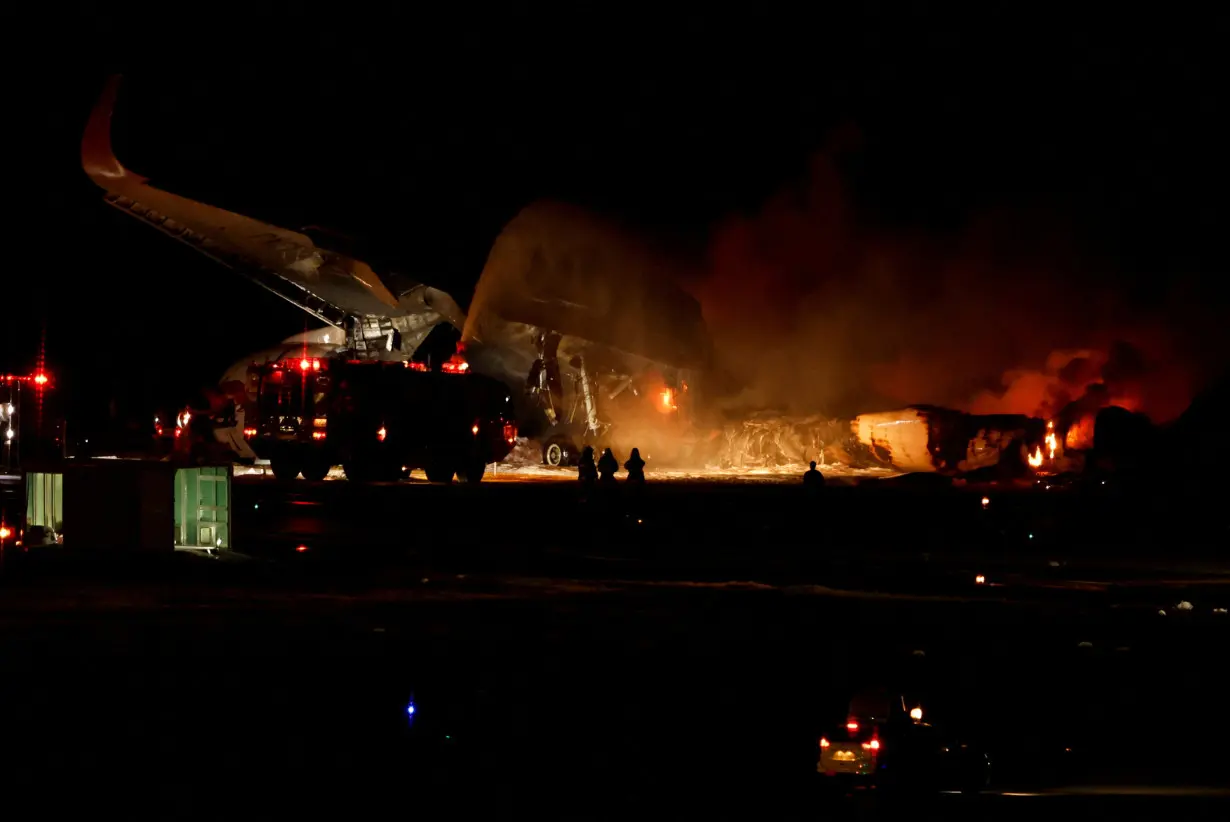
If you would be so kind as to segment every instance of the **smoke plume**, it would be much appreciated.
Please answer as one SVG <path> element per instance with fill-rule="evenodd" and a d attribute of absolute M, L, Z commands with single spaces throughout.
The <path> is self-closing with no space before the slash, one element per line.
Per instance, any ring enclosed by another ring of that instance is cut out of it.
<path fill-rule="evenodd" d="M 932 403 L 984 413 L 1018 413 L 1047 416 L 1094 385 L 1103 385 L 1112 400 L 1165 421 L 1183 412 L 1199 383 L 1201 355 L 1211 343 L 1175 330 L 1174 315 L 1185 316 L 1188 329 L 1217 326 L 1162 277 L 1148 298 L 1151 309 L 1136 308 L 1111 284 L 1116 272 L 1106 265 L 1092 265 L 1068 238 L 1067 228 L 1051 215 L 1007 210 L 982 214 L 946 236 L 870 227 L 847 198 L 838 160 L 848 144 L 815 156 L 808 179 L 770 199 L 757 214 L 728 219 L 714 229 L 706 276 L 690 285 L 700 300 L 719 355 L 744 388 L 722 402 L 729 411 L 775 409 L 783 412 L 849 414 L 906 404 Z"/>

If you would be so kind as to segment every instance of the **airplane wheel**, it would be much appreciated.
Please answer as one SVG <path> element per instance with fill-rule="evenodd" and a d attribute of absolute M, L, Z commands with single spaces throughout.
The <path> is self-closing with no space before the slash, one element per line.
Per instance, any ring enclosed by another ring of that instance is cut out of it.
<path fill-rule="evenodd" d="M 546 444 L 543 450 L 543 460 L 544 464 L 554 467 L 566 466 L 571 463 L 573 449 L 570 443 L 560 440 L 552 440 Z"/>

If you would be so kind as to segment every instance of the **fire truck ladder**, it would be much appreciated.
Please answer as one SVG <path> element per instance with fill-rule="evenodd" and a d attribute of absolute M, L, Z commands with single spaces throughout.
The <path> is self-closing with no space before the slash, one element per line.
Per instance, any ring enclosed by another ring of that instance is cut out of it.
<path fill-rule="evenodd" d="M 123 196 L 109 193 L 104 196 L 105 202 L 153 227 L 166 235 L 182 242 L 224 266 L 243 274 L 258 285 L 329 325 L 351 332 L 350 314 L 344 310 L 280 275 L 274 270 L 245 259 L 226 250 L 210 239 L 152 209 Z"/>

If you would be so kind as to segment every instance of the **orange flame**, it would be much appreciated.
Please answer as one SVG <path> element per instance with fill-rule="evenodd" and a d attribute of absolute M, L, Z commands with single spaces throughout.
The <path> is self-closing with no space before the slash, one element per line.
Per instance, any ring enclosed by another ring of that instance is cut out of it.
<path fill-rule="evenodd" d="M 673 391 L 669 388 L 664 388 L 660 395 L 663 409 L 668 411 L 677 409 L 673 397 Z"/>
<path fill-rule="evenodd" d="M 1041 446 L 1038 446 L 1033 454 L 1028 457 L 1028 463 L 1031 467 L 1036 468 L 1041 467 L 1043 460 L 1043 455 Z"/>
<path fill-rule="evenodd" d="M 1055 459 L 1057 447 L 1057 436 L 1053 432 L 1048 433 L 1045 440 L 1049 451 L 1049 459 L 1053 461 Z"/>

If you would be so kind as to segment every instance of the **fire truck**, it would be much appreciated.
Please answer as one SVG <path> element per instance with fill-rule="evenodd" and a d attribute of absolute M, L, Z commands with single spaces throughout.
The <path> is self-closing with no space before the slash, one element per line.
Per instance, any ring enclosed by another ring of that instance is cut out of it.
<path fill-rule="evenodd" d="M 454 476 L 467 483 L 480 482 L 487 465 L 502 460 L 514 447 L 517 435 L 512 402 L 507 388 L 497 380 L 470 372 L 465 360 L 458 355 L 433 370 L 418 362 L 353 360 L 340 353 L 330 356 L 308 356 L 306 352 L 248 369 L 249 384 L 256 398 L 255 416 L 242 433 L 257 456 L 269 460 L 276 479 L 291 480 L 301 475 L 308 480 L 323 480 L 332 466 L 341 465 L 348 479 L 359 481 L 394 481 L 422 468 L 431 482 L 451 482 Z"/>

